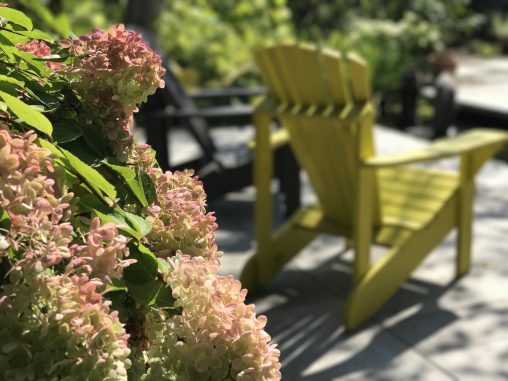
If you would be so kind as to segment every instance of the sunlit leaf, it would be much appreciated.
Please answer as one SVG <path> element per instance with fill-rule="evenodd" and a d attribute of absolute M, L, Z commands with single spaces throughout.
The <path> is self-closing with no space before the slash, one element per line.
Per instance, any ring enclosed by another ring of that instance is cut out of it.
<path fill-rule="evenodd" d="M 74 169 L 80 176 L 82 180 L 94 188 L 99 194 L 102 193 L 109 197 L 108 203 L 113 204 L 116 197 L 116 190 L 114 186 L 105 179 L 103 175 L 93 168 L 85 163 L 71 152 L 66 150 L 67 149 L 59 148 L 63 153 L 71 165 Z"/>
<path fill-rule="evenodd" d="M 124 215 L 125 217 L 133 228 L 140 233 L 143 237 L 150 233 L 152 229 L 153 225 L 143 217 L 124 211 Z"/>
<path fill-rule="evenodd" d="M 23 33 L 23 34 L 32 39 L 42 40 L 52 43 L 54 40 L 50 34 L 49 36 L 49 34 L 37 29 L 34 29 L 34 30 L 27 32 Z"/>
<path fill-rule="evenodd" d="M 38 141 L 39 145 L 43 148 L 45 148 L 51 151 L 51 153 L 57 157 L 64 157 L 62 153 L 59 149 L 58 147 L 44 139 L 38 139 Z"/>
<path fill-rule="evenodd" d="M 136 179 L 136 174 L 134 170 L 128 167 L 119 165 L 111 164 L 107 161 L 106 165 L 119 175 L 123 180 L 125 185 L 141 204 L 144 208 L 149 205 L 142 186 Z"/>
<path fill-rule="evenodd" d="M 7 30 L 2 30 L 1 32 L 0 30 L 0 34 L 8 40 L 13 44 L 24 44 L 30 41 L 30 38 L 24 35 Z"/>
<path fill-rule="evenodd" d="M 0 96 L 5 102 L 10 110 L 21 120 L 32 127 L 48 135 L 51 135 L 53 130 L 51 123 L 44 115 L 17 98 L 7 93 L 0 91 Z"/>
<path fill-rule="evenodd" d="M 0 7 L 0 16 L 15 24 L 20 26 L 29 31 L 33 29 L 33 25 L 31 20 L 24 13 L 14 9 L 6 7 Z"/>
<path fill-rule="evenodd" d="M 3 91 L 8 93 L 12 95 L 16 95 L 18 89 L 24 87 L 24 82 L 18 80 L 14 78 L 3 75 L 0 75 L 0 91 Z"/>
<path fill-rule="evenodd" d="M 47 67 L 45 62 L 36 60 L 38 57 L 30 53 L 22 51 L 16 48 L 12 49 L 12 54 L 16 56 L 24 62 L 26 63 L 29 68 L 35 71 L 38 75 L 45 76 L 49 76 L 53 71 Z"/>

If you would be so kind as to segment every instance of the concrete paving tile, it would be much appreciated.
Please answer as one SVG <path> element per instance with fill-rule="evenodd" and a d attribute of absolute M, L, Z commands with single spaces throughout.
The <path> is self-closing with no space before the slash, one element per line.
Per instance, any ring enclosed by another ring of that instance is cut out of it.
<path fill-rule="evenodd" d="M 496 381 L 506 381 L 508 378 L 508 339 L 500 339 L 495 338 L 482 344 L 473 347 L 469 346 L 433 353 L 429 357 L 436 363 L 445 368 L 455 376 L 457 380 L 464 381 L 477 381 L 481 380 Z"/>
<path fill-rule="evenodd" d="M 508 340 L 508 298 L 503 299 L 479 301 L 459 307 L 439 306 L 437 302 L 427 301 L 414 306 L 412 311 L 393 316 L 384 320 L 382 324 L 385 328 L 396 335 L 404 341 L 425 353 L 429 354 L 442 348 L 455 349 L 482 344 L 495 338 Z"/>
<path fill-rule="evenodd" d="M 491 300 L 475 303 L 459 308 L 432 308 L 428 311 L 425 304 L 421 304 L 418 310 L 402 313 L 383 322 L 383 326 L 387 331 L 439 367 L 445 369 L 459 380 L 507 380 L 508 370 L 508 298 L 498 300 Z"/>
<path fill-rule="evenodd" d="M 427 381 L 452 380 L 447 373 L 436 367 L 419 354 L 409 348 L 402 342 L 382 330 L 376 323 L 371 323 L 358 333 L 346 333 L 341 323 L 343 308 L 343 303 L 335 297 L 323 293 L 304 298 L 288 298 L 285 303 L 280 299 L 268 309 L 257 302 L 258 310 L 268 317 L 267 329 L 281 350 L 283 380 L 321 381 L 338 380 L 423 380 Z"/>

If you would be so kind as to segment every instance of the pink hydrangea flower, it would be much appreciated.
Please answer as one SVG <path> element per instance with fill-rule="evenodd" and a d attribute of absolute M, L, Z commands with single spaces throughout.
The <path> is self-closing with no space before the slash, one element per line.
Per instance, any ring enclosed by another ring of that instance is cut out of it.
<path fill-rule="evenodd" d="M 24 44 L 17 44 L 17 48 L 23 51 L 31 53 L 39 57 L 47 57 L 52 54 L 50 49 L 48 45 L 44 41 L 40 40 L 32 40 L 31 42 Z M 55 70 L 60 70 L 62 67 L 62 63 L 47 61 L 46 64 L 50 69 Z"/>
<path fill-rule="evenodd" d="M 270 336 L 263 330 L 266 323 L 266 317 L 254 315 L 254 305 L 244 305 L 246 290 L 242 289 L 239 281 L 230 276 L 216 276 L 217 267 L 200 257 L 194 257 L 178 254 L 168 261 L 172 264 L 172 269 L 165 274 L 165 280 L 173 291 L 173 296 L 176 300 L 175 307 L 181 308 L 181 313 L 164 322 L 164 316 L 152 314 L 146 331 L 152 342 L 152 346 L 148 353 L 151 359 L 149 373 L 154 380 L 163 377 L 165 372 L 172 372 L 181 375 L 182 379 L 196 380 L 203 379 L 276 381 L 281 379 L 279 358 L 280 354 L 275 345 L 270 345 Z"/>
<path fill-rule="evenodd" d="M 6 238 L 9 246 L 23 253 L 11 272 L 11 279 L 18 279 L 22 270 L 28 273 L 38 273 L 49 267 L 53 266 L 70 257 L 69 245 L 72 240 L 73 226 L 69 223 L 70 211 L 70 201 L 73 195 L 57 187 L 55 180 L 56 172 L 52 164 L 50 151 L 35 145 L 36 134 L 32 131 L 22 134 L 0 128 L 0 205 L 7 213 L 11 219 L 10 229 Z M 5 251 L 0 253 L 0 258 L 4 255 Z"/>
<path fill-rule="evenodd" d="M 101 120 L 103 124 L 102 129 L 120 159 L 127 160 L 132 144 L 132 137 L 129 130 L 132 120 L 132 113 L 137 111 L 137 104 L 146 101 L 148 95 L 153 94 L 157 88 L 165 86 L 162 77 L 165 71 L 161 65 L 161 59 L 141 38 L 139 34 L 125 30 L 124 26 L 120 24 L 106 31 L 96 29 L 89 35 L 82 36 L 78 39 L 61 41 L 61 46 L 69 49 L 69 53 L 74 57 L 73 64 L 65 66 L 64 70 L 70 77 L 73 88 L 82 99 L 83 105 L 97 118 Z"/>
<path fill-rule="evenodd" d="M 86 244 L 80 245 L 72 245 L 71 250 L 73 257 L 66 269 L 68 273 L 76 271 L 85 273 L 109 283 L 112 278 L 120 279 L 122 275 L 123 269 L 136 261 L 122 259 L 130 254 L 127 245 L 128 239 L 119 233 L 116 225 L 112 223 L 107 223 L 102 225 L 99 218 L 95 217 L 91 222 L 86 239 Z"/>
<path fill-rule="evenodd" d="M 0 297 L 0 340 L 2 347 L 0 354 L 0 379 L 58 379 L 65 375 L 78 379 L 127 380 L 127 370 L 131 364 L 129 359 L 128 336 L 118 318 L 118 313 L 109 309 L 110 302 L 105 301 L 97 289 L 101 284 L 84 276 L 42 276 L 28 279 L 25 284 L 9 285 L 3 286 L 4 292 Z"/>
<path fill-rule="evenodd" d="M 217 228 L 216 218 L 212 213 L 206 213 L 206 196 L 202 184 L 197 178 L 192 176 L 192 171 L 174 172 L 163 173 L 159 168 L 152 168 L 149 173 L 156 186 L 157 199 L 154 205 L 147 209 L 148 219 L 153 225 L 152 231 L 147 237 L 152 250 L 160 257 L 168 257 L 173 255 L 179 250 L 187 254 L 203 257 L 215 261 L 222 255 L 217 250 L 214 233 Z"/>

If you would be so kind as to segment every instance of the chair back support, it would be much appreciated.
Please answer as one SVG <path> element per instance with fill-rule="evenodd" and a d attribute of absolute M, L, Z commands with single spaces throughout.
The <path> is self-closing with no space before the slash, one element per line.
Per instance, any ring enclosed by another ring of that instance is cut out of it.
<path fill-rule="evenodd" d="M 353 56 L 344 60 L 339 53 L 310 46 L 294 45 L 279 45 L 258 51 L 255 58 L 264 82 L 267 86 L 270 94 L 278 103 L 277 116 L 282 125 L 288 130 L 290 137 L 290 144 L 301 167 L 305 169 L 327 217 L 338 224 L 349 226 L 353 220 L 359 159 L 374 155 L 371 123 L 361 123 L 360 119 L 353 116 L 354 111 L 362 107 L 372 107 L 370 100 L 371 96 L 366 66 L 361 60 Z M 345 65 L 350 71 L 346 77 Z"/>

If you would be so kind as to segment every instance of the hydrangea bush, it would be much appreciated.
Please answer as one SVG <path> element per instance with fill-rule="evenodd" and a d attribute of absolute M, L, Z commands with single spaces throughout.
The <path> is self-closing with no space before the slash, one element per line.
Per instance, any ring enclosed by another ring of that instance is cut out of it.
<path fill-rule="evenodd" d="M 55 43 L 48 35 L 34 28 L 30 19 L 17 10 L 0 6 L 0 380 L 280 380 L 279 353 L 264 330 L 266 318 L 255 314 L 253 305 L 245 305 L 246 290 L 232 276 L 218 276 L 220 254 L 215 243 L 214 233 L 217 228 L 215 217 L 206 211 L 206 197 L 201 182 L 190 172 L 163 172 L 156 163 L 150 146 L 135 144 L 129 130 L 136 107 L 159 87 L 163 86 L 161 60 L 137 34 L 127 31 L 121 24 L 107 31 L 95 30 L 92 34 Z"/>

